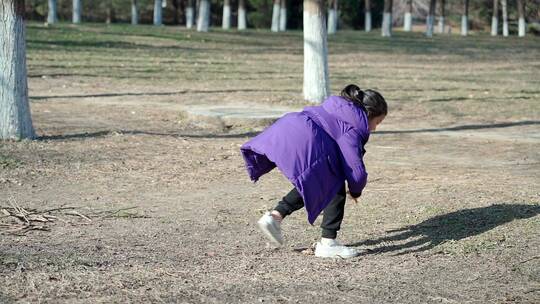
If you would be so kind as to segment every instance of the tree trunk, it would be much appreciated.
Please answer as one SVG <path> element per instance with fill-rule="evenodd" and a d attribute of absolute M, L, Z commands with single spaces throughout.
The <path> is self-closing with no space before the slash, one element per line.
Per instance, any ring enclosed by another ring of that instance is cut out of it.
<path fill-rule="evenodd" d="M 440 13 L 438 26 L 438 30 L 441 34 L 445 32 L 445 0 L 440 0 Z"/>
<path fill-rule="evenodd" d="M 210 0 L 201 0 L 199 10 L 197 22 L 197 31 L 200 32 L 206 32 L 209 30 L 210 6 Z"/>
<path fill-rule="evenodd" d="M 82 19 L 82 0 L 73 0 L 73 9 L 72 22 L 76 24 L 77 24 L 81 23 Z"/>
<path fill-rule="evenodd" d="M 493 0 L 493 12 L 491 30 L 491 35 L 493 36 L 497 36 L 498 34 L 498 10 L 499 12 L 498 4 L 498 0 Z"/>
<path fill-rule="evenodd" d="M 411 0 L 407 0 L 407 10 L 404 17 L 404 31 L 405 31 L 409 32 L 412 31 L 412 17 L 413 5 L 413 1 Z"/>
<path fill-rule="evenodd" d="M 365 0 L 365 32 L 370 32 L 372 28 L 371 8 L 371 0 Z"/>
<path fill-rule="evenodd" d="M 193 27 L 194 21 L 194 0 L 188 0 L 188 3 L 186 9 L 186 28 L 190 29 Z"/>
<path fill-rule="evenodd" d="M 517 0 L 517 4 L 519 20 L 518 36 L 521 37 L 525 37 L 526 30 L 526 26 L 524 10 L 524 1 L 522 0 Z"/>
<path fill-rule="evenodd" d="M 222 23 L 222 28 L 227 30 L 230 29 L 231 25 L 231 9 L 230 0 L 224 0 L 223 12 Z"/>
<path fill-rule="evenodd" d="M 17 140 L 36 137 L 33 129 L 28 99 L 25 35 L 25 27 L 23 18 L 25 7 L 25 0 L 2 0 L 0 4 L 0 78 L 2 87 L 0 91 L 0 140 L 12 139 Z"/>
<path fill-rule="evenodd" d="M 503 36 L 506 37 L 509 35 L 508 22 L 507 4 L 507 0 L 501 0 L 502 11 L 503 25 Z"/>
<path fill-rule="evenodd" d="M 303 87 L 304 99 L 313 102 L 322 102 L 328 96 L 329 92 L 328 66 L 327 59 L 327 29 L 325 23 L 325 17 L 323 4 L 325 0 L 304 0 L 303 13 L 304 58 L 304 82 Z"/>
<path fill-rule="evenodd" d="M 436 0 L 430 0 L 430 3 L 428 15 L 426 21 L 426 36 L 429 37 L 433 37 L 434 27 L 434 16 L 436 8 Z"/>
<path fill-rule="evenodd" d="M 469 27 L 468 26 L 468 14 L 469 4 L 469 0 L 464 0 L 464 11 L 462 16 L 461 27 L 461 35 L 463 36 L 467 36 Z"/>
<path fill-rule="evenodd" d="M 178 0 L 172 0 L 172 5 L 174 14 L 173 15 L 173 24 L 178 25 L 179 23 L 179 15 L 178 17 L 179 9 L 179 4 Z"/>
<path fill-rule="evenodd" d="M 272 17 L 271 31 L 273 32 L 277 32 L 279 31 L 279 27 L 280 9 L 280 0 L 274 0 L 273 6 Z"/>
<path fill-rule="evenodd" d="M 331 0 L 331 5 L 328 12 L 328 34 L 335 34 L 337 30 L 338 22 L 338 0 Z"/>
<path fill-rule="evenodd" d="M 163 25 L 162 20 L 162 0 L 154 0 L 154 10 L 153 19 L 154 25 L 159 26 Z"/>
<path fill-rule="evenodd" d="M 286 31 L 287 27 L 287 4 L 286 0 L 281 0 L 280 11 L 280 21 L 279 30 L 282 31 Z"/>
<path fill-rule="evenodd" d="M 238 23 L 237 21 L 238 30 L 243 30 L 247 29 L 246 14 L 245 4 L 245 0 L 239 0 L 238 13 Z"/>
<path fill-rule="evenodd" d="M 112 0 L 108 0 L 107 2 L 106 19 L 106 24 L 110 24 L 113 22 L 114 16 L 113 5 Z"/>
<path fill-rule="evenodd" d="M 385 37 L 391 37 L 392 33 L 392 12 L 393 0 L 385 0 L 384 5 L 383 17 L 382 30 L 382 36 Z"/>
<path fill-rule="evenodd" d="M 139 23 L 138 12 L 138 4 L 137 0 L 131 0 L 131 23 L 132 25 L 136 25 Z"/>
<path fill-rule="evenodd" d="M 57 12 L 57 0 L 48 0 L 48 12 L 47 23 L 49 24 L 53 24 L 57 22 L 58 21 Z"/>

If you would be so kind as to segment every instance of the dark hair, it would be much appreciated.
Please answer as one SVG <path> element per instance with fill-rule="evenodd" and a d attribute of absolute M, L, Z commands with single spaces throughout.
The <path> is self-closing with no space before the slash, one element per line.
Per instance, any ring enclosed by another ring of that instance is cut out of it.
<path fill-rule="evenodd" d="M 341 97 L 345 98 L 361 108 L 366 112 L 369 119 L 382 115 L 387 115 L 388 109 L 387 104 L 383 96 L 376 91 L 370 89 L 363 91 L 357 86 L 353 84 L 349 84 L 341 92 Z"/>

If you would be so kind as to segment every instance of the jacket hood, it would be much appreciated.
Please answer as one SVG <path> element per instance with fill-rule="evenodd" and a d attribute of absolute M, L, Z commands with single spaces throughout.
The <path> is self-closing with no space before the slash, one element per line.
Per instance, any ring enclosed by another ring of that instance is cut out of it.
<path fill-rule="evenodd" d="M 325 109 L 324 110 L 336 118 L 345 122 L 353 127 L 365 139 L 366 143 L 370 134 L 368 122 L 367 113 L 361 108 L 357 106 L 352 102 L 342 97 L 338 96 L 331 96 L 323 102 L 321 106 Z"/>

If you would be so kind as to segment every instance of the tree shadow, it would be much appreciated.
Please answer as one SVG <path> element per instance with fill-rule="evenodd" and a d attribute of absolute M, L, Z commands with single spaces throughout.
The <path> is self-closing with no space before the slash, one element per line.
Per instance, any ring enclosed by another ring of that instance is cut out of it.
<path fill-rule="evenodd" d="M 488 124 L 477 124 L 454 126 L 455 127 L 435 128 L 417 129 L 409 130 L 388 130 L 378 131 L 372 132 L 378 134 L 392 134 L 415 133 L 424 133 L 439 132 L 450 131 L 473 130 L 482 129 L 499 128 L 503 128 L 517 126 L 536 125 L 540 125 L 540 121 L 534 120 L 526 120 L 524 121 L 511 122 Z"/>
<path fill-rule="evenodd" d="M 37 140 L 70 140 L 105 137 L 112 135 L 143 135 L 167 137 L 182 138 L 212 138 L 216 139 L 221 138 L 243 138 L 257 136 L 261 132 L 254 131 L 239 133 L 205 133 L 198 134 L 180 133 L 170 133 L 135 130 L 120 130 L 116 131 L 110 130 L 102 130 L 104 131 L 89 132 L 55 135 L 46 135 L 37 137 Z"/>
<path fill-rule="evenodd" d="M 390 235 L 376 239 L 370 239 L 347 245 L 350 246 L 372 246 L 386 243 L 387 242 L 406 242 L 401 244 L 391 245 L 384 245 L 373 249 L 369 249 L 363 254 L 377 254 L 389 252 L 396 252 L 396 255 L 400 255 L 429 250 L 445 242 L 452 240 L 457 241 L 472 236 L 479 235 L 496 227 L 517 219 L 525 219 L 533 217 L 540 214 L 540 205 L 514 204 L 495 204 L 490 206 L 470 209 L 465 209 L 437 216 L 429 219 L 417 224 L 387 231 Z"/>

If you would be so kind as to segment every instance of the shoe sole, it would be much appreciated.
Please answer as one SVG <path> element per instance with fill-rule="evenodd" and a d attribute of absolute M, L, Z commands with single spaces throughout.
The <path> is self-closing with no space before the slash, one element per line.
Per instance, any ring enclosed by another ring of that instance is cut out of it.
<path fill-rule="evenodd" d="M 278 232 L 274 230 L 272 226 L 265 222 L 260 222 L 260 221 L 257 223 L 260 230 L 274 243 L 279 246 L 283 245 L 283 241 L 278 241 L 280 240 L 274 236 L 279 233 L 276 233 Z"/>
<path fill-rule="evenodd" d="M 317 257 L 326 258 L 344 258 L 342 259 L 353 258 L 359 256 L 359 254 L 357 253 L 353 255 L 326 255 L 315 253 L 316 258 Z"/>

